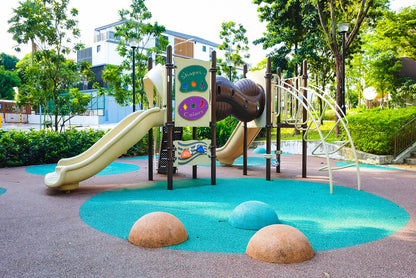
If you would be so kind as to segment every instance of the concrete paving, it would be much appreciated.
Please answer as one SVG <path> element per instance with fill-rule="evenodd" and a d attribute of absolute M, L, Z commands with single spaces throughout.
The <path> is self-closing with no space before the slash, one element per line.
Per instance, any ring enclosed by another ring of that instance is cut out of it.
<path fill-rule="evenodd" d="M 43 182 L 43 176 L 33 175 L 26 172 L 24 167 L 0 169 L 0 187 L 7 190 L 0 197 L 0 277 L 416 277 L 416 172 L 407 170 L 400 171 L 366 168 L 361 169 L 362 190 L 379 196 L 389 200 L 404 208 L 410 216 L 408 224 L 400 231 L 388 237 L 375 241 L 350 247 L 316 252 L 313 260 L 295 264 L 276 264 L 262 262 L 251 258 L 244 254 L 192 252 L 167 249 L 148 249 L 135 246 L 124 240 L 98 231 L 84 223 L 79 215 L 81 205 L 90 198 L 107 190 L 136 187 L 147 182 L 147 160 L 116 160 L 121 162 L 139 165 L 141 170 L 127 174 L 106 176 L 95 176 L 81 183 L 79 189 L 69 194 L 47 188 Z M 271 179 L 292 179 L 328 183 L 328 173 L 319 170 L 327 160 L 308 156 L 308 175 L 306 179 L 301 178 L 301 155 L 284 155 L 282 159 L 281 173 L 272 172 Z M 334 172 L 334 184 L 352 188 L 357 186 L 355 168 L 348 168 Z M 217 167 L 217 177 L 243 177 L 241 167 Z M 247 176 L 251 178 L 265 178 L 265 166 L 249 167 Z M 181 167 L 173 180 L 192 178 L 192 173 L 190 167 Z M 198 167 L 199 178 L 209 178 L 210 167 Z M 155 174 L 154 180 L 166 180 L 166 176 Z"/>

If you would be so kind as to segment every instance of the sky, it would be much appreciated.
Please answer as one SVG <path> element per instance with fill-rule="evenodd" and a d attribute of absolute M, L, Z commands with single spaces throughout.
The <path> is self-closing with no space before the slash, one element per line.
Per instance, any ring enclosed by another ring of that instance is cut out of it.
<path fill-rule="evenodd" d="M 267 56 L 267 51 L 262 50 L 261 46 L 255 46 L 251 43 L 256 39 L 261 38 L 262 34 L 265 30 L 265 24 L 258 21 L 257 5 L 252 4 L 252 0 L 211 0 L 207 1 L 191 0 L 146 0 L 145 4 L 152 14 L 152 22 L 156 21 L 170 30 L 200 37 L 219 44 L 223 41 L 219 38 L 219 33 L 221 29 L 221 23 L 227 21 L 233 21 L 238 24 L 242 24 L 247 31 L 246 35 L 250 42 L 250 56 L 249 63 L 254 66 Z M 122 9 L 129 9 L 132 0 L 71 0 L 70 6 L 77 8 L 79 12 L 78 19 L 81 32 L 81 40 L 87 47 L 92 45 L 94 32 L 95 28 L 115 22 L 119 20 L 118 11 Z M 30 46 L 21 47 L 22 53 L 15 52 L 13 48 L 16 44 L 11 35 L 7 31 L 10 25 L 6 22 L 12 17 L 12 9 L 17 7 L 22 0 L 1 0 L 0 9 L 0 53 L 3 52 L 9 55 L 14 55 L 20 59 L 26 54 L 30 52 Z M 416 5 L 416 0 L 391 0 L 391 9 L 396 10 L 406 6 Z"/>

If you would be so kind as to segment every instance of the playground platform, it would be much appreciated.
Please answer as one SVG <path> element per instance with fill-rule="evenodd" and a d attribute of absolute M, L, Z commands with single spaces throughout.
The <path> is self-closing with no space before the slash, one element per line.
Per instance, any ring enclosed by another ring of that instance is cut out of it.
<path fill-rule="evenodd" d="M 163 248 L 159 249 L 148 249 L 135 246 L 124 239 L 100 231 L 85 223 L 80 215 L 81 207 L 90 199 L 104 192 L 144 187 L 147 183 L 147 159 L 117 159 L 116 162 L 140 166 L 139 170 L 123 174 L 95 176 L 80 183 L 80 187 L 70 194 L 45 187 L 44 176 L 32 174 L 27 171 L 28 167 L 6 168 L 0 169 L 0 227 L 0 277 L 415 277 L 416 269 L 416 172 L 408 169 L 395 170 L 387 167 L 360 167 L 362 190 L 393 202 L 405 210 L 409 216 L 407 224 L 397 232 L 381 239 L 348 247 L 317 251 L 311 260 L 295 264 L 275 264 L 262 262 L 251 258 L 243 253 L 224 253 L 187 251 Z M 326 159 L 315 157 L 308 157 L 308 179 L 301 178 L 301 155 L 282 155 L 281 174 L 272 170 L 271 178 L 276 183 L 280 180 L 291 180 L 321 183 L 329 183 L 328 173 L 318 170 L 326 163 Z M 356 176 L 354 167 L 334 172 L 334 184 L 346 188 L 356 189 Z M 217 178 L 244 178 L 242 167 L 217 167 Z M 192 177 L 192 170 L 190 166 L 182 166 L 174 177 L 174 187 L 183 180 L 189 181 Z M 247 178 L 265 179 L 265 166 L 249 166 Z M 210 179 L 210 167 L 198 167 L 198 179 Z M 166 176 L 154 173 L 154 181 L 166 181 Z M 249 157 L 260 156 L 249 151 Z M 334 165 L 341 161 L 331 160 Z"/>

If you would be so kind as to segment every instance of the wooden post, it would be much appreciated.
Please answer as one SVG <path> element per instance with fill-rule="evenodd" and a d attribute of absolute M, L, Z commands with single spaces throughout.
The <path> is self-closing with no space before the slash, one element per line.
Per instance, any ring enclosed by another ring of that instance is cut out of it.
<path fill-rule="evenodd" d="M 174 161 L 173 152 L 173 130 L 174 124 L 172 120 L 172 70 L 174 66 L 172 62 L 172 46 L 169 45 L 167 48 L 167 61 L 166 65 L 167 73 L 167 121 L 166 125 L 167 133 L 167 159 L 168 165 L 167 170 L 167 189 L 172 191 L 173 187 L 173 159 Z"/>
<path fill-rule="evenodd" d="M 304 105 L 303 112 L 303 121 L 305 124 L 303 125 L 302 138 L 302 178 L 306 178 L 307 176 L 307 143 L 305 139 L 305 133 L 306 133 L 305 129 L 307 126 L 307 122 L 306 124 L 307 118 L 307 110 L 305 107 L 307 104 L 307 90 L 303 88 L 303 101 Z M 307 72 L 307 62 L 305 59 L 303 62 L 302 71 L 303 83 L 302 87 L 307 88 L 307 81 L 308 77 Z"/>
<path fill-rule="evenodd" d="M 212 185 L 216 185 L 216 95 L 217 91 L 216 84 L 216 74 L 217 70 L 216 65 L 216 51 L 212 51 L 212 65 L 210 70 L 211 74 L 211 120 L 210 124 L 211 130 L 211 183 Z"/>
<path fill-rule="evenodd" d="M 244 135 L 243 146 L 243 175 L 247 175 L 247 161 L 248 157 L 247 152 L 247 122 L 244 122 L 244 130 L 243 137 Z M 244 66 L 243 77 L 246 78 L 247 70 L 247 65 L 245 64 Z"/>
<path fill-rule="evenodd" d="M 148 132 L 148 180 L 153 180 L 153 128 L 150 128 Z M 152 68 L 152 66 L 153 62 L 151 57 L 149 57 L 148 62 L 148 70 L 149 72 Z M 153 103 L 153 99 L 149 99 L 148 102 L 150 103 L 148 104 Z"/>
<path fill-rule="evenodd" d="M 281 129 L 280 125 L 281 121 L 280 112 L 276 119 L 276 127 L 277 125 L 276 132 L 276 160 L 277 164 L 276 169 L 276 173 L 280 173 L 281 153 L 280 155 L 281 147 Z M 278 81 L 281 83 L 281 67 L 277 68 Z M 281 104 L 281 99 L 279 94 L 277 97 L 277 105 L 276 110 Z M 280 91 L 280 88 L 277 88 L 278 92 Z M 277 84 L 280 85 L 282 84 Z"/>
<path fill-rule="evenodd" d="M 272 77 L 271 70 L 271 59 L 269 56 L 267 59 L 267 68 L 265 77 L 266 81 L 266 154 L 269 155 L 271 154 L 271 101 L 272 103 L 271 96 L 271 75 Z M 271 170 L 271 160 L 270 158 L 266 158 L 266 180 L 270 180 Z"/>
<path fill-rule="evenodd" d="M 197 165 L 193 165 L 192 168 L 192 175 L 193 179 L 197 179 Z M 193 140 L 197 140 L 197 127 L 193 127 L 192 130 L 192 136 Z"/>

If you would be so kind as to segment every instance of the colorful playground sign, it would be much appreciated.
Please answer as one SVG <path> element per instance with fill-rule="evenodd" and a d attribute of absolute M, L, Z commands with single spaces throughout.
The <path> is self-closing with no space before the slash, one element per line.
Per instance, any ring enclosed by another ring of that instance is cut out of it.
<path fill-rule="evenodd" d="M 173 166 L 176 167 L 186 165 L 210 164 L 209 150 L 210 140 L 197 140 L 179 141 L 173 141 L 175 148 L 175 160 Z"/>
<path fill-rule="evenodd" d="M 206 79 L 205 80 L 208 70 L 202 66 L 196 65 L 191 65 L 193 66 L 188 66 L 184 68 L 179 72 L 178 77 L 180 84 L 179 90 L 183 93 L 187 93 L 193 91 L 197 91 L 204 92 L 207 90 L 208 86 Z"/>
<path fill-rule="evenodd" d="M 195 96 L 187 98 L 180 103 L 178 109 L 179 115 L 181 115 L 184 119 L 191 120 L 195 120 L 199 119 L 204 116 L 207 111 L 209 107 L 207 100 L 201 97 L 197 96 Z"/>
<path fill-rule="evenodd" d="M 210 73 L 209 75 L 210 62 L 206 62 L 190 59 L 186 59 L 175 57 L 174 60 L 176 66 L 175 73 L 175 82 L 176 86 L 175 101 L 177 105 L 175 107 L 175 126 L 182 127 L 194 127 L 209 126 L 210 118 Z"/>

